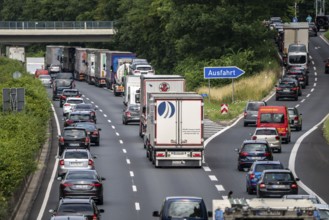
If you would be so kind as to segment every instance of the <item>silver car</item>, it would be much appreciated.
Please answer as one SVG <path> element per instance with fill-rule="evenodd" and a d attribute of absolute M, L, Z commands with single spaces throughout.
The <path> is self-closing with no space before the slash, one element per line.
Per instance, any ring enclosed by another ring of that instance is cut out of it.
<path fill-rule="evenodd" d="M 297 131 L 301 131 L 302 129 L 302 114 L 300 113 L 299 112 L 297 108 L 295 107 L 292 107 L 288 108 L 289 119 L 290 127 L 291 129 L 295 129 Z"/>
<path fill-rule="evenodd" d="M 277 150 L 280 154 L 281 150 L 281 145 L 282 141 L 280 136 L 276 128 L 270 127 L 258 127 L 260 128 L 256 128 L 254 133 L 251 138 L 253 140 L 263 140 L 267 141 L 272 151 Z"/>
<path fill-rule="evenodd" d="M 49 88 L 50 88 L 52 84 L 52 80 L 50 75 L 40 75 L 38 78 L 44 86 L 48 87 Z"/>
<path fill-rule="evenodd" d="M 65 149 L 61 157 L 59 157 L 58 176 L 59 177 L 64 177 L 68 170 L 91 170 L 95 169 L 94 160 L 96 157 L 92 155 L 88 149 Z"/>
<path fill-rule="evenodd" d="M 248 101 L 244 110 L 244 126 L 248 126 L 250 124 L 256 124 L 258 112 L 259 107 L 261 106 L 265 106 L 267 105 L 265 101 Z"/>

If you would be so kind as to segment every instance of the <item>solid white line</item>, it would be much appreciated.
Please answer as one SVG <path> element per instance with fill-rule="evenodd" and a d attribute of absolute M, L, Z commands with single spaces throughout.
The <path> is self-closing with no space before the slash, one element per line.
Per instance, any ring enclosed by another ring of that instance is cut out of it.
<path fill-rule="evenodd" d="M 123 153 L 127 154 L 125 153 L 127 153 L 126 149 L 122 149 Z"/>
<path fill-rule="evenodd" d="M 55 179 L 56 174 L 57 170 L 58 159 L 56 158 L 54 166 L 51 177 L 48 184 L 44 199 L 38 215 L 37 220 L 41 220 L 44 214 L 46 206 L 48 203 L 52 186 Z M 56 123 L 57 129 L 58 134 L 61 134 L 61 132 L 58 117 L 57 117 L 55 109 L 52 103 L 51 104 L 51 108 L 52 108 Z M 57 156 L 58 154 L 58 148 L 57 150 Z"/>
<path fill-rule="evenodd" d="M 203 167 L 204 171 L 209 172 L 212 170 L 209 168 L 210 167 L 205 166 Z"/>
<path fill-rule="evenodd" d="M 316 87 L 317 83 L 314 83 L 314 87 Z"/>
<path fill-rule="evenodd" d="M 123 144 L 123 141 L 121 140 L 118 141 L 120 142 L 118 143 Z"/>
<path fill-rule="evenodd" d="M 218 181 L 218 180 L 215 175 L 209 175 L 210 180 L 213 181 Z"/>
<path fill-rule="evenodd" d="M 300 101 L 302 102 L 300 103 L 302 103 L 306 100 L 304 99 Z"/>
<path fill-rule="evenodd" d="M 317 81 L 317 78 L 315 78 L 315 81 Z"/>
<path fill-rule="evenodd" d="M 134 172 L 132 171 L 130 171 L 130 177 L 134 177 Z"/>
<path fill-rule="evenodd" d="M 101 109 L 98 110 L 101 112 L 103 112 L 103 110 Z"/>
<path fill-rule="evenodd" d="M 309 97 L 311 95 L 309 94 L 308 93 L 306 97 Z"/>
<path fill-rule="evenodd" d="M 84 95 L 82 95 L 82 97 L 87 97 Z"/>
<path fill-rule="evenodd" d="M 215 185 L 215 187 L 216 187 L 218 191 L 225 191 L 224 187 L 221 185 Z"/>
<path fill-rule="evenodd" d="M 111 120 L 108 120 L 109 123 L 111 123 Z"/>
<path fill-rule="evenodd" d="M 107 117 L 107 115 L 105 114 L 102 116 Z"/>
<path fill-rule="evenodd" d="M 300 137 L 297 140 L 291 151 L 289 159 L 289 168 L 293 173 L 296 177 L 295 164 L 296 158 L 298 150 L 303 140 L 321 125 L 326 119 L 329 115 L 328 113 L 321 121 L 306 132 Z M 320 199 L 321 203 L 325 203 L 325 201 L 318 195 L 309 188 L 301 181 L 299 181 L 298 184 L 301 188 L 309 194 L 314 195 L 315 195 Z"/>
<path fill-rule="evenodd" d="M 115 133 L 117 134 L 115 135 L 120 136 L 118 132 Z"/>
<path fill-rule="evenodd" d="M 132 163 L 130 161 L 130 159 L 126 159 L 127 164 L 128 164 Z"/>
<path fill-rule="evenodd" d="M 137 189 L 136 185 L 132 185 L 132 188 L 135 193 L 137 190 Z"/>
<path fill-rule="evenodd" d="M 135 208 L 138 212 L 140 209 L 140 205 L 137 201 L 135 204 Z"/>
<path fill-rule="evenodd" d="M 312 93 L 314 90 L 314 88 L 312 88 L 311 91 Z"/>

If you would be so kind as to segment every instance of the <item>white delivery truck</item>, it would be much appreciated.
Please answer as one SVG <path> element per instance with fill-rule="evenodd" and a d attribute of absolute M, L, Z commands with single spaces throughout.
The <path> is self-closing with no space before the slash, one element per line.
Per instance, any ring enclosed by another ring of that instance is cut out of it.
<path fill-rule="evenodd" d="M 157 167 L 175 167 L 180 166 L 187 167 L 201 167 L 204 150 L 204 142 L 203 133 L 204 121 L 203 107 L 204 109 L 203 97 L 196 93 L 187 92 L 177 93 L 170 92 L 170 93 L 148 93 L 147 128 L 144 137 L 144 146 L 147 151 L 146 155 L 153 164 Z"/>
<path fill-rule="evenodd" d="M 24 47 L 12 46 L 7 46 L 6 49 L 6 55 L 8 58 L 20 61 L 23 63 L 25 63 L 25 49 Z"/>
<path fill-rule="evenodd" d="M 26 67 L 26 71 L 31 74 L 35 74 L 36 70 L 39 69 L 44 69 L 45 67 L 45 58 L 43 57 L 26 57 L 26 64 L 25 62 Z"/>
<path fill-rule="evenodd" d="M 140 90 L 140 119 L 139 134 L 142 138 L 146 130 L 147 124 L 147 113 L 146 115 L 147 110 L 148 98 L 147 99 L 148 93 L 161 92 L 165 93 L 166 92 L 185 92 L 185 80 L 183 76 L 177 75 L 158 75 L 148 74 L 144 75 L 140 75 L 141 79 Z"/>
<path fill-rule="evenodd" d="M 87 73 L 85 77 L 85 81 L 89 84 L 95 84 L 95 61 L 96 57 L 95 54 L 98 49 L 87 49 Z"/>
<path fill-rule="evenodd" d="M 124 92 L 123 101 L 124 105 L 130 104 L 134 104 L 139 103 L 139 100 L 135 101 L 137 92 L 140 88 L 140 84 L 141 80 L 140 81 L 140 76 L 130 75 L 128 75 L 124 77 Z M 121 68 L 120 66 L 119 70 Z"/>
<path fill-rule="evenodd" d="M 106 86 L 106 52 L 109 50 L 104 49 L 100 49 L 95 52 L 95 86 L 102 87 L 102 86 Z"/>
<path fill-rule="evenodd" d="M 315 206 L 310 200 L 302 199 L 295 199 L 273 198 L 269 198 L 235 199 L 232 198 L 228 199 L 213 200 L 213 220 L 222 219 L 228 220 L 249 219 L 293 219 L 314 220 L 314 213 L 316 210 Z"/>
<path fill-rule="evenodd" d="M 62 69 L 63 58 L 64 50 L 64 46 L 56 45 L 47 45 L 46 48 L 46 68 L 48 69 L 51 65 L 56 66 L 60 66 Z"/>
<path fill-rule="evenodd" d="M 85 76 L 87 71 L 87 48 L 76 48 L 75 53 L 74 73 L 74 78 L 77 80 L 81 81 L 85 80 Z"/>

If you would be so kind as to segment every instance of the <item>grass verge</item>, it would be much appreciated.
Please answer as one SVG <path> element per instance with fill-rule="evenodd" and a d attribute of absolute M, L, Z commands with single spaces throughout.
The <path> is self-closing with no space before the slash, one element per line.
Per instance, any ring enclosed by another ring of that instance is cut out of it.
<path fill-rule="evenodd" d="M 326 140 L 329 145 L 329 116 L 325 121 L 323 127 L 323 133 Z"/>

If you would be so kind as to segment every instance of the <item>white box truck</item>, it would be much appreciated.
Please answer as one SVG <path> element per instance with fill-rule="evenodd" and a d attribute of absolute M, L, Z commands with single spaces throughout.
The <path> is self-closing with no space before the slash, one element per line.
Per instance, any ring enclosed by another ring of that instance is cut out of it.
<path fill-rule="evenodd" d="M 7 46 L 6 49 L 6 55 L 8 58 L 20 61 L 23 63 L 25 63 L 25 49 L 24 47 L 14 46 Z"/>
<path fill-rule="evenodd" d="M 36 70 L 39 69 L 45 69 L 45 58 L 43 57 L 26 57 L 26 64 L 25 62 L 26 67 L 26 71 L 31 74 L 35 74 Z"/>
<path fill-rule="evenodd" d="M 203 136 L 204 128 L 204 115 L 203 110 L 204 106 L 203 97 L 196 93 L 185 92 L 183 93 L 171 93 L 149 93 L 147 125 L 147 129 L 144 136 L 144 146 L 147 151 L 146 155 L 153 164 L 157 167 L 175 167 L 179 166 L 198 167 L 202 167 L 202 160 L 204 152 L 204 140 Z"/>
<path fill-rule="evenodd" d="M 87 51 L 86 53 L 87 48 L 76 48 L 75 53 L 74 73 L 74 77 L 76 80 L 83 81 L 85 80 L 85 76 L 87 71 Z"/>
<path fill-rule="evenodd" d="M 95 52 L 95 86 L 101 87 L 106 86 L 106 52 L 109 50 L 104 49 L 100 49 Z"/>
<path fill-rule="evenodd" d="M 159 75 L 148 74 L 144 75 L 141 75 L 140 94 L 140 117 L 139 134 L 142 138 L 146 130 L 147 124 L 147 116 L 146 112 L 147 112 L 148 97 L 148 93 L 161 92 L 165 93 L 166 92 L 185 92 L 185 80 L 183 76 L 177 75 Z"/>
<path fill-rule="evenodd" d="M 140 84 L 141 80 L 140 81 L 140 76 L 132 75 L 128 75 L 124 77 L 124 91 L 123 102 L 125 105 L 130 104 L 134 104 L 139 103 L 139 101 L 138 99 L 136 103 L 136 96 L 137 92 L 140 88 Z"/>
<path fill-rule="evenodd" d="M 63 58 L 64 50 L 64 46 L 56 45 L 47 45 L 46 48 L 46 67 L 47 69 L 52 65 L 60 66 L 62 69 Z"/>
<path fill-rule="evenodd" d="M 89 84 L 95 84 L 95 61 L 96 57 L 95 54 L 98 49 L 87 49 L 87 73 L 85 77 L 85 81 Z"/>

